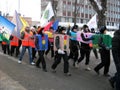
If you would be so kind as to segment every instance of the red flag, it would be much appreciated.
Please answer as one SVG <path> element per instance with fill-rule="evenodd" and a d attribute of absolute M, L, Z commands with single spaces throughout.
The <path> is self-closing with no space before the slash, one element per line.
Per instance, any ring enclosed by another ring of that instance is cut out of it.
<path fill-rule="evenodd" d="M 53 22 L 52 20 L 51 22 L 50 22 L 44 27 L 44 31 L 50 30 L 48 29 L 52 26 Z"/>

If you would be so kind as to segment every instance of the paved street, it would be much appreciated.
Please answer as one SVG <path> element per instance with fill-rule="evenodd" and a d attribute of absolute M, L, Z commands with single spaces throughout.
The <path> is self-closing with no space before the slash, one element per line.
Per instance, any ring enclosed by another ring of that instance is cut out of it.
<path fill-rule="evenodd" d="M 25 55 L 23 59 L 22 64 L 18 64 L 17 61 L 18 60 L 17 58 L 6 55 L 1 52 L 0 53 L 0 90 L 113 90 L 110 86 L 108 80 L 108 78 L 103 76 L 102 74 L 102 70 L 101 69 L 101 74 L 100 76 L 96 75 L 96 74 L 93 70 L 89 71 L 85 71 L 84 61 L 81 63 L 79 68 L 77 69 L 72 66 L 72 60 L 70 60 L 70 72 L 73 74 L 71 75 L 73 76 L 69 77 L 64 76 L 63 71 L 63 62 L 57 67 L 57 71 L 56 73 L 52 73 L 50 68 L 53 62 L 53 60 L 48 56 L 45 58 L 47 63 L 47 68 L 48 72 L 43 72 L 42 69 L 39 69 L 34 66 L 31 66 L 29 63 L 28 59 L 28 55 Z M 96 60 L 94 56 L 92 54 L 91 57 L 91 61 L 90 63 L 92 70 L 100 60 Z M 113 75 L 115 71 L 114 63 L 111 61 L 110 74 Z"/>

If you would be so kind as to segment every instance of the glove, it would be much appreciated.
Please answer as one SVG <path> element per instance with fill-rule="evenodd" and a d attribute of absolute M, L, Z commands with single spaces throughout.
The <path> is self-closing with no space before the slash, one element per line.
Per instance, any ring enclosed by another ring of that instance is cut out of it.
<path fill-rule="evenodd" d="M 65 52 L 63 50 L 59 49 L 58 50 L 58 54 L 65 54 Z"/>

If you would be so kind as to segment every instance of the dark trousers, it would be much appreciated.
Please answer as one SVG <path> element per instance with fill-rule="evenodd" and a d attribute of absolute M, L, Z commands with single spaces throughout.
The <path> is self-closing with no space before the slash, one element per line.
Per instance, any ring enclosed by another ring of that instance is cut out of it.
<path fill-rule="evenodd" d="M 46 69 L 46 63 L 44 57 L 44 51 L 38 51 L 39 58 L 38 59 L 36 63 L 36 66 L 39 66 L 40 63 L 42 63 L 42 68 L 45 69 Z"/>
<path fill-rule="evenodd" d="M 100 52 L 101 59 L 101 63 L 96 66 L 95 69 L 97 71 L 98 71 L 102 68 L 104 67 L 104 75 L 108 74 L 110 65 L 110 50 L 101 49 Z"/>
<path fill-rule="evenodd" d="M 8 56 L 10 53 L 10 49 L 8 44 L 6 45 L 2 45 L 3 52 L 5 55 L 7 51 Z"/>
<path fill-rule="evenodd" d="M 98 59 L 98 53 L 96 49 L 94 48 L 92 49 L 96 59 Z"/>
<path fill-rule="evenodd" d="M 78 54 L 79 56 L 78 51 L 78 45 L 76 44 L 71 40 L 70 43 L 70 53 L 68 57 L 68 59 L 72 58 L 74 60 L 73 65 L 74 67 L 75 65 L 75 63 L 78 59 Z"/>
<path fill-rule="evenodd" d="M 32 48 L 32 57 L 33 61 L 36 56 L 36 52 L 35 48 Z"/>
<path fill-rule="evenodd" d="M 64 61 L 64 73 L 68 73 L 69 71 L 69 65 L 68 61 L 67 52 L 64 53 L 66 54 L 58 54 L 57 51 L 55 55 L 56 57 L 52 66 L 52 69 L 56 69 L 56 68 L 61 61 L 62 57 Z"/>
<path fill-rule="evenodd" d="M 47 55 L 51 49 L 51 57 L 54 57 L 54 53 L 53 46 L 53 42 L 48 42 L 48 48 L 46 52 L 44 53 Z"/>
<path fill-rule="evenodd" d="M 19 46 L 11 46 L 11 52 L 10 50 L 11 57 L 14 53 L 15 50 L 16 53 L 16 57 L 19 55 L 20 51 L 19 50 Z"/>
<path fill-rule="evenodd" d="M 116 71 L 117 71 L 114 77 L 111 78 L 113 82 L 114 81 L 116 84 L 115 83 L 116 87 L 115 85 L 116 89 L 116 90 L 120 90 L 120 51 L 116 49 L 112 49 L 113 59 L 116 67 Z"/>
<path fill-rule="evenodd" d="M 80 48 L 80 53 L 81 57 L 78 59 L 78 63 L 80 63 L 84 58 L 86 55 L 86 60 L 85 65 L 88 65 L 89 64 L 90 54 L 91 49 L 88 49 Z"/>

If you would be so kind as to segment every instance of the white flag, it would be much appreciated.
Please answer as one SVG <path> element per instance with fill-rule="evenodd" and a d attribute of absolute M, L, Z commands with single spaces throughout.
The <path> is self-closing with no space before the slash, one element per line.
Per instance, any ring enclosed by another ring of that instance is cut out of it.
<path fill-rule="evenodd" d="M 89 27 L 90 30 L 92 28 L 97 29 L 97 14 L 95 14 L 90 20 L 87 24 Z"/>
<path fill-rule="evenodd" d="M 45 26 L 50 19 L 54 16 L 53 8 L 52 7 L 51 2 L 49 2 L 44 12 L 43 13 L 43 14 L 40 20 L 40 24 L 41 26 Z"/>

